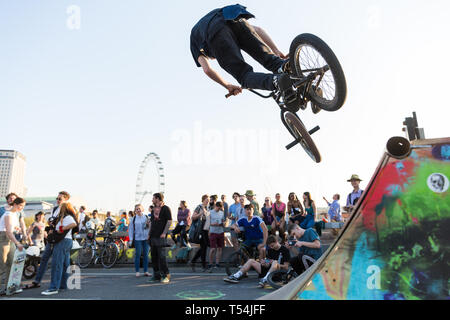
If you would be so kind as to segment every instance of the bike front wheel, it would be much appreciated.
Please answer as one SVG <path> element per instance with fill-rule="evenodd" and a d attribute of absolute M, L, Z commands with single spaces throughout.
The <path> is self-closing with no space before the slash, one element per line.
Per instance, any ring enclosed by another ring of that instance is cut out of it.
<path fill-rule="evenodd" d="M 323 40 L 316 36 L 311 34 L 305 33 L 296 37 L 291 44 L 290 49 L 290 59 L 291 71 L 295 76 L 303 78 L 322 69 L 320 74 L 314 77 L 307 93 L 309 99 L 322 109 L 328 111 L 336 111 L 341 108 L 346 99 L 347 89 L 345 76 L 341 66 L 337 58 L 333 52 Z"/>
<path fill-rule="evenodd" d="M 246 256 L 242 251 L 239 251 L 232 253 L 228 258 L 226 262 L 225 269 L 228 276 L 232 275 L 239 271 L 242 266 L 247 262 L 248 258 L 247 254 Z"/>
<path fill-rule="evenodd" d="M 321 157 L 320 153 L 317 148 L 309 133 L 306 129 L 303 123 L 297 115 L 298 114 L 283 110 L 281 112 L 281 119 L 283 123 L 288 130 L 297 142 L 302 146 L 306 153 L 310 156 L 312 160 L 318 163 L 321 161 Z"/>
<path fill-rule="evenodd" d="M 105 247 L 102 252 L 100 259 L 102 264 L 104 268 L 111 268 L 116 262 L 118 258 L 119 254 L 119 250 L 116 244 L 114 243 L 110 243 L 105 246 Z"/>
<path fill-rule="evenodd" d="M 77 258 L 76 263 L 80 268 L 85 268 L 89 266 L 89 265 L 92 261 L 94 257 L 94 251 L 91 245 L 89 245 L 85 243 L 85 245 L 80 249 L 79 249 Z"/>

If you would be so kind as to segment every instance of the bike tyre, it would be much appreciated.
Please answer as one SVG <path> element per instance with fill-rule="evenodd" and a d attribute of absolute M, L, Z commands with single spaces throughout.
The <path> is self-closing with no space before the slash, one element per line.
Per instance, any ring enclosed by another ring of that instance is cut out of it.
<path fill-rule="evenodd" d="M 319 151 L 309 133 L 306 129 L 303 123 L 300 119 L 297 114 L 286 110 L 281 110 L 281 119 L 284 125 L 290 133 L 296 140 L 300 140 L 299 144 L 302 146 L 305 151 L 311 158 L 311 159 L 317 163 L 321 162 L 321 156 Z"/>
<path fill-rule="evenodd" d="M 337 58 L 334 53 L 324 41 L 313 34 L 305 33 L 297 36 L 292 42 L 290 48 L 290 63 L 292 71 L 297 77 L 302 77 L 303 75 L 301 67 L 297 62 L 298 61 L 297 57 L 300 52 L 301 46 L 308 45 L 314 48 L 322 57 L 325 60 L 329 67 L 333 77 L 335 85 L 335 97 L 331 100 L 327 100 L 316 94 L 311 86 L 308 93 L 310 100 L 323 110 L 328 111 L 336 111 L 340 109 L 345 102 L 347 93 L 347 88 L 345 76 L 342 68 Z"/>
<path fill-rule="evenodd" d="M 119 249 L 115 243 L 108 243 L 102 252 L 100 259 L 101 263 L 102 264 L 104 268 L 108 269 L 114 266 L 118 258 L 119 253 Z"/>
<path fill-rule="evenodd" d="M 227 259 L 225 263 L 225 269 L 228 276 L 229 276 L 236 273 L 245 263 L 248 259 L 248 256 L 246 255 L 241 251 L 236 251 L 231 254 Z"/>
<path fill-rule="evenodd" d="M 90 244 L 85 243 L 85 244 L 78 252 L 76 263 L 80 268 L 84 268 L 88 267 L 91 263 L 94 257 L 94 251 L 91 246 Z"/>

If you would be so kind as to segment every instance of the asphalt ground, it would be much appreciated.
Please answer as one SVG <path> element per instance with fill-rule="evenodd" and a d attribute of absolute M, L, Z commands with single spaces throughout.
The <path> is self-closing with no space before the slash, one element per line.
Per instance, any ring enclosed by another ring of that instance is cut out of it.
<path fill-rule="evenodd" d="M 252 271 L 242 280 L 237 284 L 226 283 L 223 279 L 226 275 L 224 268 L 214 269 L 212 273 L 203 273 L 200 268 L 194 272 L 187 266 L 169 266 L 171 280 L 169 284 L 147 282 L 150 278 L 144 276 L 141 268 L 141 276 L 137 278 L 134 269 L 130 264 L 122 266 L 116 266 L 112 269 L 94 268 L 80 269 L 80 277 L 79 288 L 62 290 L 56 295 L 45 296 L 40 293 L 47 289 L 50 283 L 50 269 L 46 272 L 40 288 L 28 289 L 8 297 L 2 296 L 0 300 L 45 300 L 49 299 L 64 300 L 254 300 L 273 291 L 271 287 L 262 288 L 258 287 L 258 280 L 256 272 Z M 22 281 L 22 285 L 30 284 L 32 280 Z M 153 272 L 150 267 L 149 272 Z"/>

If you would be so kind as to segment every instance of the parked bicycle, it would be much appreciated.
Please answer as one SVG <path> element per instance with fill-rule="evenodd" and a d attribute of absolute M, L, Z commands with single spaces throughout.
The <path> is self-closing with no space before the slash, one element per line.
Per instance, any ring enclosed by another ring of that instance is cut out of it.
<path fill-rule="evenodd" d="M 232 253 L 227 259 L 225 263 L 225 269 L 228 276 L 234 274 L 241 269 L 242 266 L 250 259 L 258 260 L 259 256 L 259 251 L 256 246 L 250 247 L 244 244 L 244 239 L 240 237 L 238 239 L 240 247 L 238 251 Z"/>
<path fill-rule="evenodd" d="M 96 230 L 90 228 L 86 234 L 86 238 L 82 248 L 79 251 L 77 259 L 77 264 L 80 268 L 84 268 L 88 267 L 91 263 L 95 264 L 100 261 L 104 268 L 111 268 L 116 262 L 119 256 L 119 248 L 115 242 L 110 232 L 100 232 L 97 234 Z M 102 237 L 104 238 L 102 242 L 97 242 L 96 237 Z"/>

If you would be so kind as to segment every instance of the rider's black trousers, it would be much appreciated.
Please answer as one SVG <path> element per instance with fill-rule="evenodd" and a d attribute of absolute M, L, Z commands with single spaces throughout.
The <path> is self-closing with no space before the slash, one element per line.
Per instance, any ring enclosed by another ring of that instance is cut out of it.
<path fill-rule="evenodd" d="M 273 73 L 277 73 L 278 69 L 282 66 L 284 60 L 273 54 L 271 50 L 261 39 L 252 26 L 248 23 L 246 19 L 240 19 L 237 21 L 227 21 L 223 28 L 214 35 L 209 44 L 213 55 L 217 60 L 220 66 L 237 80 L 243 88 L 247 88 L 267 90 L 274 90 L 273 78 L 273 74 L 261 73 L 254 72 L 252 67 L 246 63 L 241 53 L 241 49 L 248 53 L 252 57 L 267 69 Z"/>

